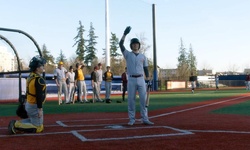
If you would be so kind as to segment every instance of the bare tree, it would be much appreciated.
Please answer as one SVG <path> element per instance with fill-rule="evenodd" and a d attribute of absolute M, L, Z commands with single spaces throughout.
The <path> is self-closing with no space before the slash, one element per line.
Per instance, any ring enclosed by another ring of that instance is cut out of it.
<path fill-rule="evenodd" d="M 240 67 L 235 64 L 229 64 L 228 67 L 228 73 L 232 74 L 236 74 L 237 72 L 237 70 L 238 72 Z"/>
<path fill-rule="evenodd" d="M 140 46 L 140 51 L 142 54 L 146 54 L 147 52 L 147 50 L 148 52 L 151 46 L 147 45 L 146 40 L 147 42 L 147 38 L 146 38 L 144 33 L 139 34 L 141 35 L 137 35 L 137 37 L 139 40 L 141 45 Z"/>

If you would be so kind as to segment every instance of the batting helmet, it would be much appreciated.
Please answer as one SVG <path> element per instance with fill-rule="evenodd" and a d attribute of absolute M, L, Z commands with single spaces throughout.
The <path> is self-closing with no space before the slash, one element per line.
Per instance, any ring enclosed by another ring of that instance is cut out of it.
<path fill-rule="evenodd" d="M 140 48 L 140 43 L 138 39 L 136 38 L 132 38 L 130 42 L 130 47 L 132 50 L 132 44 L 138 43 L 139 45 L 139 50 Z"/>
<path fill-rule="evenodd" d="M 43 58 L 39 56 L 35 56 L 30 60 L 29 67 L 31 71 L 37 70 L 35 69 L 37 68 L 44 65 L 45 63 L 46 65 L 46 60 Z"/>

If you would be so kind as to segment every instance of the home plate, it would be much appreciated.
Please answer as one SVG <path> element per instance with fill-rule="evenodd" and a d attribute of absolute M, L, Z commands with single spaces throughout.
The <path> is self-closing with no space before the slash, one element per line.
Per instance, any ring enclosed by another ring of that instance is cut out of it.
<path fill-rule="evenodd" d="M 124 126 L 120 125 L 108 125 L 110 126 L 106 126 L 103 128 L 115 129 L 119 129 L 126 128 Z"/>

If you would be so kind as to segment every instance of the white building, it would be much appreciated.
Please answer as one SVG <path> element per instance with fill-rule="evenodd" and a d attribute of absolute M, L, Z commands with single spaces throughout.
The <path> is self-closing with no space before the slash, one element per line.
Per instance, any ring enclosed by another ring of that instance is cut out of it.
<path fill-rule="evenodd" d="M 244 68 L 244 74 L 250 73 L 250 68 L 246 68 L 245 70 Z"/>
<path fill-rule="evenodd" d="M 15 70 L 15 58 L 14 54 L 13 54 L 7 50 L 7 47 L 1 46 L 0 47 L 0 72 L 4 72 L 13 71 Z"/>
<path fill-rule="evenodd" d="M 177 74 L 177 69 L 160 69 L 159 72 L 159 77 L 162 78 L 167 78 L 169 76 Z"/>
<path fill-rule="evenodd" d="M 168 76 L 172 76 L 177 74 L 177 69 L 160 69 L 160 77 L 163 78 L 167 78 Z M 200 76 L 208 76 L 215 75 L 216 71 L 214 70 L 197 70 L 197 75 Z"/>

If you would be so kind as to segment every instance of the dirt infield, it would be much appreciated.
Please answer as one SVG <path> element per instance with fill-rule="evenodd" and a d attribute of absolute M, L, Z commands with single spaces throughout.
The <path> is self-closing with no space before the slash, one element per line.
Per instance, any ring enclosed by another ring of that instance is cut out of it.
<path fill-rule="evenodd" d="M 156 124 L 152 126 L 142 125 L 138 119 L 134 126 L 127 126 L 128 119 L 126 113 L 102 113 L 50 115 L 45 115 L 45 132 L 38 134 L 27 134 L 7 135 L 7 128 L 8 122 L 14 117 L 1 117 L 0 122 L 0 149 L 87 149 L 113 149 L 126 150 L 141 149 L 145 150 L 150 149 L 179 149 L 183 150 L 196 149 L 217 149 L 224 150 L 235 149 L 246 150 L 250 149 L 250 116 L 212 114 L 211 111 L 217 109 L 246 101 L 250 99 L 250 94 L 243 94 L 236 97 L 224 98 L 195 103 L 176 107 L 149 112 L 150 120 Z M 139 112 L 136 117 L 139 118 Z"/>

